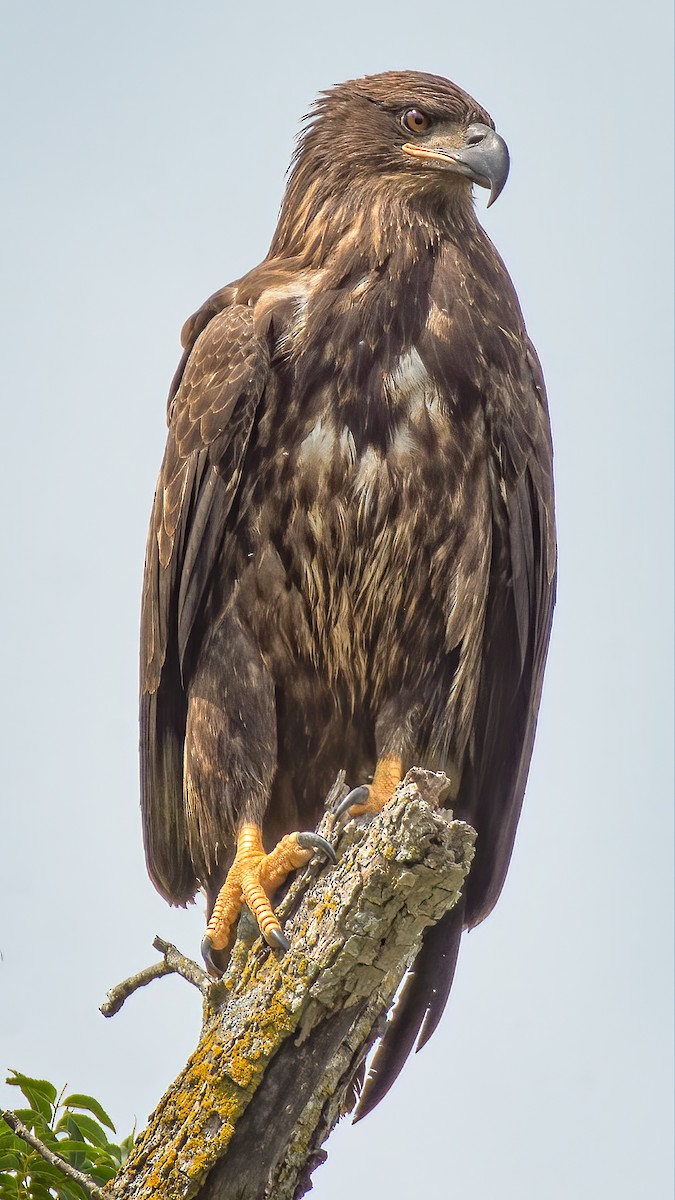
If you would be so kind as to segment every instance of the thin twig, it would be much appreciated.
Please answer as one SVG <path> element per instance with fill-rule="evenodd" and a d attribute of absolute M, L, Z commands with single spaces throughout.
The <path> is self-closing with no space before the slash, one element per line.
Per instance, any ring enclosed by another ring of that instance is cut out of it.
<path fill-rule="evenodd" d="M 172 973 L 178 974 L 192 984 L 205 996 L 209 994 L 213 984 L 208 975 L 192 960 L 183 955 L 176 947 L 157 936 L 152 945 L 164 955 L 164 959 L 147 967 L 110 989 L 104 1002 L 99 1008 L 104 1017 L 111 1017 L 119 1011 L 125 1002 L 135 991 L 156 979 Z"/>
<path fill-rule="evenodd" d="M 166 942 L 157 935 L 153 942 L 153 947 L 163 953 L 166 965 L 174 972 L 181 976 L 200 990 L 203 995 L 207 995 L 213 982 L 207 973 L 195 962 L 181 953 L 173 944 Z"/>
<path fill-rule="evenodd" d="M 107 1200 L 103 1191 L 90 1177 L 71 1165 L 52 1151 L 11 1111 L 1 1111 L 0 1116 L 13 1131 L 18 1136 L 40 1154 L 42 1158 L 53 1166 L 65 1176 L 78 1184 L 83 1191 L 94 1200 Z"/>
<path fill-rule="evenodd" d="M 106 1018 L 114 1015 L 120 1010 L 124 1003 L 135 991 L 156 979 L 172 973 L 172 968 L 164 961 L 159 961 L 149 966 L 110 989 L 107 994 L 106 999 L 100 1007 L 100 1011 Z"/>

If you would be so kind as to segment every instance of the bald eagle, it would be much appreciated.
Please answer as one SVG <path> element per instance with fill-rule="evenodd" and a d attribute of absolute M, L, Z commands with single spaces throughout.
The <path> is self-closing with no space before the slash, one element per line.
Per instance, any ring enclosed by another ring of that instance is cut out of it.
<path fill-rule="evenodd" d="M 386 1092 L 413 1044 L 426 1042 L 439 1020 L 450 987 L 461 932 L 483 920 L 499 897 L 510 858 L 530 761 L 552 618 L 556 569 L 551 436 L 542 372 L 507 271 L 475 215 L 472 184 L 489 189 L 492 203 L 507 180 L 509 153 L 486 110 L 445 78 L 408 71 L 384 73 L 344 83 L 322 94 L 303 127 L 269 254 L 260 265 L 209 298 L 183 329 L 184 352 L 168 396 L 168 438 L 152 511 L 145 569 L 141 630 L 141 798 L 148 872 L 163 897 L 182 905 L 204 888 L 210 916 L 202 949 L 211 971 L 223 968 L 246 902 L 270 946 L 288 946 L 270 899 L 291 870 L 331 847 L 314 833 L 325 795 L 341 767 L 353 788 L 343 807 L 351 814 L 379 811 L 411 764 L 445 771 L 453 781 L 452 810 L 478 830 L 477 851 L 461 904 L 428 932 L 375 1061 L 375 1074 L 361 1106 L 370 1107 Z"/>

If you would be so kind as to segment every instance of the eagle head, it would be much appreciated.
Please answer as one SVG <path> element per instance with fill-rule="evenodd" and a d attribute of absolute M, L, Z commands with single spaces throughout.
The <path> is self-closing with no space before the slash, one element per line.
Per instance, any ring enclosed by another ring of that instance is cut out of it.
<path fill-rule="evenodd" d="M 334 222 L 337 209 L 358 211 L 371 204 L 377 209 L 383 196 L 390 202 L 408 204 L 420 198 L 432 198 L 439 207 L 471 205 L 472 183 L 490 190 L 488 205 L 494 202 L 506 183 L 510 155 L 489 114 L 467 93 L 444 77 L 410 71 L 391 71 L 348 81 L 323 92 L 307 115 L 292 164 L 287 190 L 271 254 L 298 253 L 310 226 L 317 219 L 324 228 Z"/>

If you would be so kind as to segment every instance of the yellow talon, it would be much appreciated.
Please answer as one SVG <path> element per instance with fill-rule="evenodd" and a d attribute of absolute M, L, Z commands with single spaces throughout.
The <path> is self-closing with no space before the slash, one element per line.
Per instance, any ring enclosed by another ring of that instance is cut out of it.
<path fill-rule="evenodd" d="M 340 803 L 336 810 L 336 815 L 340 816 L 347 812 L 351 818 L 367 814 L 374 815 L 379 813 L 393 794 L 403 778 L 403 761 L 400 755 L 386 755 L 378 760 L 372 784 L 356 788 Z"/>
<path fill-rule="evenodd" d="M 264 850 L 261 827 L 254 823 L 246 823 L 239 829 L 235 858 L 216 900 L 206 931 L 203 947 L 208 962 L 208 950 L 224 951 L 233 940 L 236 926 L 243 904 L 246 903 L 256 920 L 263 936 L 270 945 L 286 948 L 287 942 L 281 931 L 281 927 L 268 897 L 283 884 L 291 872 L 307 864 L 318 849 L 335 862 L 335 855 L 331 845 L 318 835 L 307 833 L 294 833 L 284 836 L 268 855 Z"/>

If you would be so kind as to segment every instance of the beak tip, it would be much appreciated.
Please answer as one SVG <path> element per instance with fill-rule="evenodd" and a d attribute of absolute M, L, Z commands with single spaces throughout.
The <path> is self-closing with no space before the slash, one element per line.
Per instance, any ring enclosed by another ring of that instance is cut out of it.
<path fill-rule="evenodd" d="M 497 186 L 493 185 L 491 189 L 489 197 L 487 203 L 486 208 L 490 208 L 495 201 L 497 200 L 503 189 L 503 185 Z"/>

